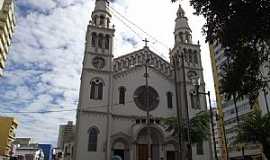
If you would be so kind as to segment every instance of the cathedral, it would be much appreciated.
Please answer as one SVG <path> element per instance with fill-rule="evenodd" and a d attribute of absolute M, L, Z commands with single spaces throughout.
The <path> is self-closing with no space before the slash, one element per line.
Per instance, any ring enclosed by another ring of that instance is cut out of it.
<path fill-rule="evenodd" d="M 194 87 L 192 84 L 192 79 L 197 78 L 201 80 L 200 91 L 204 91 L 203 71 L 202 67 L 200 51 L 200 44 L 192 44 L 192 39 L 191 30 L 188 24 L 188 20 L 183 9 L 179 6 L 175 23 L 175 44 L 169 52 L 170 62 L 164 59 L 152 51 L 145 40 L 146 44 L 142 49 L 114 58 L 113 53 L 113 44 L 115 29 L 111 22 L 112 15 L 109 8 L 110 2 L 107 0 L 96 0 L 94 9 L 87 30 L 79 99 L 76 127 L 75 154 L 74 160 L 109 160 L 113 159 L 120 160 L 176 160 L 179 155 L 179 145 L 177 136 L 172 136 L 171 132 L 166 131 L 166 127 L 162 123 L 161 119 L 167 117 L 178 116 L 185 117 L 187 114 L 189 118 L 193 117 L 196 113 L 207 110 L 206 101 L 205 96 L 197 96 L 194 99 Z M 193 160 L 212 160 L 211 144 L 209 140 L 199 144 L 192 144 L 192 154 Z"/>

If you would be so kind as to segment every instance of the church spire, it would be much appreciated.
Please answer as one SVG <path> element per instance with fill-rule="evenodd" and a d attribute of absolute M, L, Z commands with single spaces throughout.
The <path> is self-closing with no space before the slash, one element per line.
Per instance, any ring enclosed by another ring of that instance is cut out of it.
<path fill-rule="evenodd" d="M 111 17 L 112 17 L 110 13 L 109 8 L 110 2 L 107 0 L 96 0 L 95 4 L 95 8 L 93 12 L 92 13 L 92 20 L 93 24 L 98 25 L 96 26 L 101 26 L 109 28 L 111 26 L 109 26 L 111 21 Z"/>
<path fill-rule="evenodd" d="M 192 43 L 191 30 L 188 24 L 188 19 L 185 15 L 185 13 L 181 6 L 180 4 L 177 13 L 177 17 L 175 21 L 175 33 L 174 31 L 175 37 L 175 43 Z"/>
<path fill-rule="evenodd" d="M 94 12 L 100 11 L 107 12 L 108 12 L 109 1 L 107 0 L 96 0 L 95 5 L 95 7 Z"/>

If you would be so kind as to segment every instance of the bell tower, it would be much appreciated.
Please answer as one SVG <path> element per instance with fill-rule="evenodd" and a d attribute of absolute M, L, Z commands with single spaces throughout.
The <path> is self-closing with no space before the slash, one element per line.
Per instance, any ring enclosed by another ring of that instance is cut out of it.
<path fill-rule="evenodd" d="M 188 20 L 183 9 L 182 8 L 180 4 L 177 13 L 177 17 L 175 21 L 175 33 L 174 31 L 175 39 L 175 45 L 181 43 L 187 43 L 191 44 L 192 42 L 192 36 L 191 34 L 192 32 L 188 24 Z"/>
<path fill-rule="evenodd" d="M 196 115 L 196 113 L 207 110 L 206 101 L 205 97 L 201 96 L 194 96 L 193 92 L 195 87 L 192 84 L 192 80 L 196 78 L 201 80 L 200 91 L 204 91 L 205 85 L 203 77 L 203 70 L 201 60 L 200 48 L 200 44 L 194 44 L 192 41 L 192 31 L 189 26 L 188 20 L 183 9 L 180 4 L 177 13 L 177 17 L 175 21 L 175 29 L 174 33 L 175 37 L 175 43 L 173 48 L 170 52 L 170 63 L 174 66 L 175 70 L 175 83 L 177 99 L 178 107 L 178 114 L 179 120 L 181 124 L 185 124 L 182 130 L 187 132 L 190 125 L 189 120 Z M 182 133 L 181 138 L 181 146 L 180 144 L 181 152 L 181 157 L 188 160 L 192 158 L 197 159 L 202 158 L 211 159 L 211 156 L 207 158 L 207 154 L 203 155 L 198 155 L 195 153 L 189 154 L 196 149 L 197 146 L 192 146 L 190 133 Z M 211 148 L 211 144 L 207 142 L 202 143 L 204 149 L 207 149 L 206 153 L 210 153 L 211 155 L 211 151 L 209 152 L 209 148 Z"/>
<path fill-rule="evenodd" d="M 111 63 L 113 55 L 113 39 L 115 30 L 113 25 L 111 25 L 111 17 L 112 17 L 109 10 L 109 4 L 108 0 L 96 0 L 95 8 L 93 12 L 92 11 L 91 19 L 88 26 L 87 30 L 86 39 L 84 66 L 84 68 L 97 70 L 100 71 L 111 71 Z"/>
<path fill-rule="evenodd" d="M 87 27 L 84 58 L 83 61 L 83 67 L 81 77 L 81 82 L 78 107 L 76 127 L 75 152 L 75 160 L 83 159 L 86 157 L 97 157 L 93 159 L 109 159 L 110 153 L 110 149 L 109 145 L 111 132 L 111 114 L 112 96 L 113 52 L 113 40 L 115 31 L 114 27 L 111 23 L 111 18 L 112 16 L 109 9 L 110 4 L 108 0 L 95 0 L 95 8 L 91 15 L 91 19 Z"/>

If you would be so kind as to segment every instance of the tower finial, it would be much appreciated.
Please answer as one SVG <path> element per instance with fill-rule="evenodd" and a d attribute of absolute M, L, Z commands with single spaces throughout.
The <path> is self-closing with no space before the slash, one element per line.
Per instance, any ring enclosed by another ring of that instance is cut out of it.
<path fill-rule="evenodd" d="M 96 2 L 94 11 L 104 11 L 108 12 L 108 7 L 110 3 L 108 0 L 98 0 L 94 1 Z"/>
<path fill-rule="evenodd" d="M 175 37 L 175 42 L 178 43 L 191 43 L 192 41 L 191 30 L 188 23 L 188 19 L 185 15 L 185 12 L 182 7 L 180 3 L 179 6 L 177 13 L 177 17 L 175 21 L 176 22 L 175 27 L 175 32 L 174 32 L 176 39 Z"/>
<path fill-rule="evenodd" d="M 177 17 L 185 17 L 185 12 L 182 7 L 180 3 L 179 2 L 179 7 L 177 13 Z"/>

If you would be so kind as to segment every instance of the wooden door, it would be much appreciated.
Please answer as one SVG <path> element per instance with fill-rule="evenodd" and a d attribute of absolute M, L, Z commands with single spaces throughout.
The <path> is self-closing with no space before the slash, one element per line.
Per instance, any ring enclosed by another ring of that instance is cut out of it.
<path fill-rule="evenodd" d="M 167 151 L 167 160 L 176 160 L 176 152 L 174 151 Z"/>
<path fill-rule="evenodd" d="M 137 147 L 137 155 L 138 159 L 136 160 L 147 160 L 148 154 L 148 148 L 147 144 L 138 144 Z"/>

